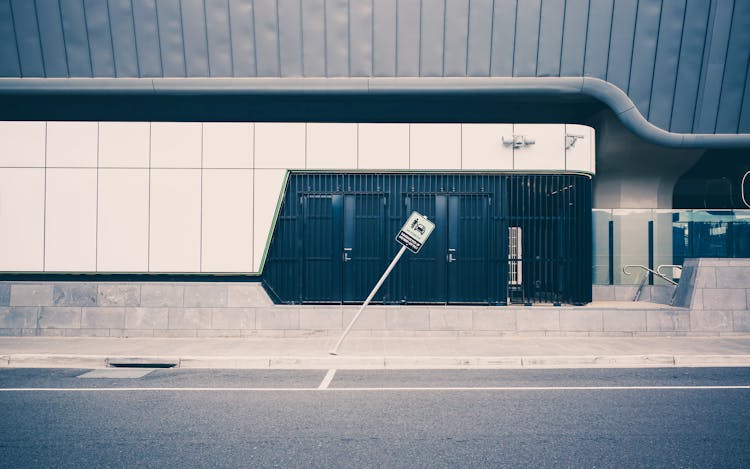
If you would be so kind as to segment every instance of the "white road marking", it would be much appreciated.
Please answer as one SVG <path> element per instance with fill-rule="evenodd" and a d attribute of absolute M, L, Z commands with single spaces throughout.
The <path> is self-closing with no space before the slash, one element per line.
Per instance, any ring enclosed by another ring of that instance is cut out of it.
<path fill-rule="evenodd" d="M 424 391 L 570 391 L 611 391 L 634 390 L 750 390 L 750 385 L 702 386 L 581 386 L 541 387 L 522 386 L 516 387 L 368 387 L 342 388 L 271 388 L 233 387 L 125 387 L 103 388 L 0 388 L 0 392 L 96 392 L 161 391 L 178 392 L 182 391 L 197 392 L 306 392 L 313 391 L 366 392 L 389 391 L 403 392 Z"/>
<path fill-rule="evenodd" d="M 167 391 L 171 392 L 178 391 L 207 392 L 220 392 L 239 391 L 246 392 L 250 391 L 255 392 L 273 392 L 278 391 L 282 392 L 297 391 L 316 391 L 318 388 L 265 388 L 231 387 L 223 388 L 217 387 L 117 387 L 113 388 L 10 388 L 0 389 L 0 392 L 97 392 L 113 392 L 142 391 Z"/>
<path fill-rule="evenodd" d="M 330 369 L 325 376 L 319 386 L 318 389 L 323 390 L 328 389 L 329 386 L 337 370 L 335 369 Z"/>
<path fill-rule="evenodd" d="M 705 386 L 546 386 L 548 387 L 534 386 L 502 387 L 397 387 L 377 388 L 371 387 L 349 388 L 329 388 L 328 391 L 579 391 L 600 390 L 604 391 L 613 390 L 709 390 L 732 389 L 750 389 L 750 385 L 726 386 L 710 386 Z"/>
<path fill-rule="evenodd" d="M 87 372 L 77 376 L 77 378 L 86 379 L 106 378 L 111 379 L 134 379 L 141 378 L 151 373 L 156 369 L 152 368 L 108 368 L 106 369 L 98 369 Z"/>

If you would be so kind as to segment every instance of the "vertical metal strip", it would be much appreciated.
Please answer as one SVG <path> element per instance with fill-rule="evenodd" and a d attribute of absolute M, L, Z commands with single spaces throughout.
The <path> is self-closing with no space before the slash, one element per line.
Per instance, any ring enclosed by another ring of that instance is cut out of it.
<path fill-rule="evenodd" d="M 609 285 L 614 285 L 614 220 L 609 220 L 608 223 L 608 269 Z"/>
<path fill-rule="evenodd" d="M 581 244 L 582 250 L 579 254 L 580 262 L 578 280 L 579 284 L 577 294 L 579 298 L 577 298 L 578 302 L 588 302 L 591 295 L 591 283 L 592 279 L 591 270 L 592 247 L 591 243 L 592 229 L 591 220 L 592 216 L 591 205 L 591 197 L 590 193 L 591 181 L 588 178 L 579 180 L 575 195 L 577 199 L 581 190 L 583 191 L 583 208 L 575 204 L 576 226 L 583 226 L 581 235 L 585 239 Z"/>
<path fill-rule="evenodd" d="M 543 217 L 544 228 L 542 231 L 542 241 L 544 246 L 543 257 L 544 274 L 543 275 L 543 287 L 545 294 L 545 302 L 555 302 L 555 287 L 552 281 L 551 272 L 551 260 L 550 242 L 557 235 L 554 231 L 554 221 L 551 216 L 550 209 L 550 190 L 551 184 L 555 176 L 553 175 L 546 175 L 541 177 L 543 181 L 543 188 L 540 195 L 543 203 Z"/>
<path fill-rule="evenodd" d="M 654 224 L 653 220 L 649 220 L 647 228 L 648 238 L 648 268 L 652 270 L 654 269 Z M 649 272 L 648 275 L 648 285 L 653 285 L 654 280 L 653 273 Z"/>
<path fill-rule="evenodd" d="M 96 183 L 96 202 L 95 225 L 95 256 L 94 271 L 98 271 L 98 256 L 99 246 L 98 242 L 99 238 L 99 219 L 100 197 L 100 133 L 101 122 L 97 122 L 97 144 Z"/>
<path fill-rule="evenodd" d="M 300 266 L 298 275 L 299 281 L 299 286 L 297 290 L 299 303 L 302 303 L 303 299 L 303 293 L 306 287 L 304 277 L 306 265 L 304 259 L 307 253 L 305 246 L 302 240 L 304 239 L 306 227 L 305 222 L 305 214 L 307 208 L 301 193 L 304 189 L 304 176 L 295 177 L 295 186 L 296 190 L 295 197 L 299 197 L 300 202 L 298 206 L 299 213 L 297 217 L 298 229 L 298 243 L 300 262 Z"/>
<path fill-rule="evenodd" d="M 535 271 L 534 298 L 535 302 L 544 302 L 544 297 L 541 288 L 543 270 L 542 269 L 542 258 L 543 254 L 542 233 L 544 229 L 544 221 L 542 217 L 542 206 L 543 202 L 541 197 L 537 197 L 536 194 L 540 193 L 542 188 L 542 176 L 534 175 L 533 182 L 529 196 L 534 205 L 535 215 L 535 267 Z"/>

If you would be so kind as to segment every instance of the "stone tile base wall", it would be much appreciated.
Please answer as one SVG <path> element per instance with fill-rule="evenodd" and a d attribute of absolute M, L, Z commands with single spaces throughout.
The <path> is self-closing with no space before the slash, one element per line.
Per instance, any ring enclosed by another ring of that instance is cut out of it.
<path fill-rule="evenodd" d="M 216 283 L 0 282 L 0 335 L 15 336 L 190 337 L 301 337 L 313 335 L 338 335 L 357 311 L 357 306 L 273 305 L 260 283 Z M 590 305 L 585 307 L 519 306 L 492 307 L 448 306 L 372 306 L 365 311 L 354 328 L 353 334 L 381 336 L 492 336 L 517 335 L 542 336 L 653 336 L 746 334 L 750 332 L 750 315 L 744 302 L 743 309 L 716 311 L 714 316 L 706 316 L 706 308 L 698 310 L 633 302 L 632 306 L 623 307 L 622 303 L 610 306 Z"/>
<path fill-rule="evenodd" d="M 689 308 L 691 312 L 691 329 L 718 332 L 750 332 L 750 259 L 725 259 L 701 258 L 699 259 L 687 259 L 684 264 L 681 280 L 675 293 L 674 306 Z"/>
<path fill-rule="evenodd" d="M 271 301 L 260 283 L 164 283 L 46 282 L 0 282 L 0 335 L 23 336 L 197 336 L 199 331 L 213 332 L 219 329 L 225 329 L 224 335 L 239 336 L 242 329 L 256 329 L 256 310 L 274 308 Z"/>
<path fill-rule="evenodd" d="M 597 302 L 600 301 L 633 301 L 638 289 L 638 285 L 592 285 L 592 300 Z M 646 302 L 670 305 L 675 291 L 676 287 L 672 285 L 645 285 L 642 289 L 638 302 Z"/>

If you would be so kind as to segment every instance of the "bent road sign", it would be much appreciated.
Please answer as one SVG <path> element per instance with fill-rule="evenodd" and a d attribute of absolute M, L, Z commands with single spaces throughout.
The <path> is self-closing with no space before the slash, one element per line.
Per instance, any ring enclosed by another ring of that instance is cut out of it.
<path fill-rule="evenodd" d="M 397 236 L 396 240 L 401 244 L 414 253 L 418 253 L 422 246 L 426 241 L 435 227 L 434 223 L 430 221 L 423 215 L 415 211 L 409 217 Z"/>

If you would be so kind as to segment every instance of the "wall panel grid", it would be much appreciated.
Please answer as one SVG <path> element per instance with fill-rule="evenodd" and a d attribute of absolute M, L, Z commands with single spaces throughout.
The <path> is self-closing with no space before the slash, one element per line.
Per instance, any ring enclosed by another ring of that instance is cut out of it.
<path fill-rule="evenodd" d="M 349 171 L 353 170 L 434 171 L 440 170 L 593 172 L 593 129 L 584 126 L 499 124 L 242 123 L 96 122 L 0 122 L 0 226 L 7 227 L 0 238 L 0 272 L 165 272 L 256 273 L 261 272 L 287 170 Z M 520 136 L 536 143 L 516 147 L 507 143 Z M 571 134 L 577 138 L 572 146 L 569 141 Z"/>

